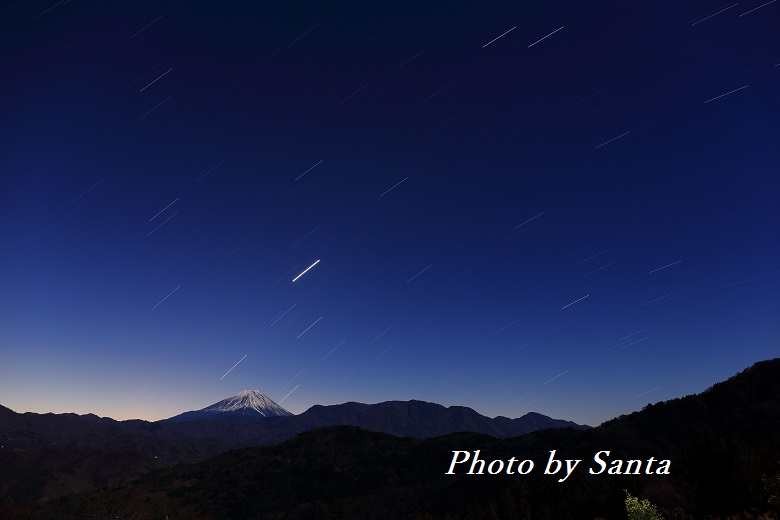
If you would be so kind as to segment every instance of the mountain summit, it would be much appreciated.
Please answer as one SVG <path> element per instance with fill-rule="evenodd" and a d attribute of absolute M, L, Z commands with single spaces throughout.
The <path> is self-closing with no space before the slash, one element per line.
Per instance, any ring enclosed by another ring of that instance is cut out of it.
<path fill-rule="evenodd" d="M 173 422 L 180 422 L 221 417 L 229 415 L 244 415 L 262 417 L 289 416 L 293 414 L 257 390 L 245 390 L 200 410 L 186 412 L 167 419 Z"/>

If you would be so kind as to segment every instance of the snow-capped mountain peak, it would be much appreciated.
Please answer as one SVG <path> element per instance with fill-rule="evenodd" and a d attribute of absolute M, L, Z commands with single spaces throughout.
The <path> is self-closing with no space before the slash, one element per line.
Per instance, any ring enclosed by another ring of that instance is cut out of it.
<path fill-rule="evenodd" d="M 283 415 L 292 415 L 291 413 L 259 391 L 255 390 L 242 390 L 236 394 L 208 407 L 202 410 L 205 412 L 223 412 L 232 413 L 244 411 L 250 413 L 253 411 L 265 417 Z"/>
<path fill-rule="evenodd" d="M 244 415 L 262 417 L 289 416 L 294 414 L 285 409 L 261 392 L 257 390 L 243 390 L 232 396 L 199 410 L 187 412 L 167 419 L 176 422 L 180 422 L 203 419 L 216 418 L 229 415 Z"/>

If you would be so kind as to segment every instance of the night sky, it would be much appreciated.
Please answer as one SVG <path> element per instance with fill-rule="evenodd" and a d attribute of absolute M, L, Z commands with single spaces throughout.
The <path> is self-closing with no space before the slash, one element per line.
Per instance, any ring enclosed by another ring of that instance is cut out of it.
<path fill-rule="evenodd" d="M 484 415 L 517 417 L 531 411 L 593 425 L 652 403 L 700 391 L 758 361 L 780 355 L 780 35 L 780 3 L 752 0 L 731 4 L 694 1 L 254 2 L 24 0 L 3 4 L 0 21 L 0 403 L 17 411 L 94 413 L 111 417 L 155 420 L 211 404 L 242 389 L 258 389 L 296 414 L 315 404 L 416 399 L 473 408 Z"/>

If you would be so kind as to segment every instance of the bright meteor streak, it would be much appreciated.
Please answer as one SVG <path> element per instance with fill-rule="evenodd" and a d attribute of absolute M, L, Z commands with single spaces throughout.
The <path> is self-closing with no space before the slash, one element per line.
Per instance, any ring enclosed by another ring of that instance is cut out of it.
<path fill-rule="evenodd" d="M 310 266 L 292 280 L 292 282 L 294 282 L 318 263 L 321 261 L 319 259 L 316 261 Z"/>
<path fill-rule="evenodd" d="M 247 357 L 247 355 L 244 355 L 239 361 L 220 378 L 220 380 L 224 379 L 231 371 Z"/>

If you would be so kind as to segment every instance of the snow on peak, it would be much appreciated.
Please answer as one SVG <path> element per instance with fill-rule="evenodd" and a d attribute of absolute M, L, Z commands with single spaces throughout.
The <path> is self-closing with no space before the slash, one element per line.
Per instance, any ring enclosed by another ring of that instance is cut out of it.
<path fill-rule="evenodd" d="M 258 390 L 242 390 L 234 395 L 210 406 L 201 411 L 206 412 L 241 413 L 258 414 L 265 417 L 293 415 Z"/>

